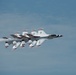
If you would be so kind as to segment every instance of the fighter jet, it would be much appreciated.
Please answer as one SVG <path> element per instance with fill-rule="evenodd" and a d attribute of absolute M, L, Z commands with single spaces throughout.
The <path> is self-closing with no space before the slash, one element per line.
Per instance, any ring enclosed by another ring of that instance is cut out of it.
<path fill-rule="evenodd" d="M 8 46 L 12 44 L 14 46 L 11 48 L 16 49 L 20 46 L 20 47 L 24 47 L 26 43 L 28 43 L 30 48 L 31 47 L 39 46 L 46 40 L 57 38 L 61 37 L 64 35 L 51 34 L 47 34 L 43 31 L 45 30 L 40 29 L 40 31 L 39 29 L 37 33 L 35 30 L 30 33 L 29 33 L 25 31 L 21 33 L 23 34 L 17 34 L 19 33 L 13 34 L 11 34 L 12 38 L 2 37 L 4 38 L 0 39 L 0 41 L 4 41 L 5 43 L 5 47 L 7 47 L 5 48 L 10 47 Z"/>
<path fill-rule="evenodd" d="M 33 31 L 32 30 L 31 34 L 27 34 L 30 38 L 31 42 L 32 41 L 29 45 L 30 47 L 39 46 L 46 40 L 49 39 L 47 40 L 52 39 L 62 37 L 63 35 L 50 34 L 46 34 L 41 28 L 40 30 L 37 31 L 39 32 Z"/>

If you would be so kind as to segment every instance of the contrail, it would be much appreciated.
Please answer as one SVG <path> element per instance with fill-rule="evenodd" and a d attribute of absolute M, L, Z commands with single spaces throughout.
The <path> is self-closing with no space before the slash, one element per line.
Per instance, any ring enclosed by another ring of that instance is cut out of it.
<path fill-rule="evenodd" d="M 0 42 L 7 41 L 9 40 L 7 39 L 0 38 Z"/>

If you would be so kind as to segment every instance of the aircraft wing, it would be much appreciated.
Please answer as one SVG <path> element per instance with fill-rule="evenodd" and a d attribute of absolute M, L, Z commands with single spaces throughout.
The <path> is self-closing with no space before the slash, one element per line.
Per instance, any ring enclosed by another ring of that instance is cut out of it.
<path fill-rule="evenodd" d="M 36 45 L 36 41 L 35 40 L 33 41 L 29 44 L 29 47 L 34 47 Z"/>
<path fill-rule="evenodd" d="M 40 46 L 45 40 L 46 39 L 39 39 L 36 44 L 36 46 Z"/>

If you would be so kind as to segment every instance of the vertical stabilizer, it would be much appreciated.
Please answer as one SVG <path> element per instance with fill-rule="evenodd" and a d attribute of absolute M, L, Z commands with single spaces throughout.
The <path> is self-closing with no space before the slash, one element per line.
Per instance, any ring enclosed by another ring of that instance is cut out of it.
<path fill-rule="evenodd" d="M 30 33 L 35 36 L 38 34 L 35 30 L 34 30 Z"/>
<path fill-rule="evenodd" d="M 41 29 L 39 30 L 38 31 L 38 35 L 42 35 L 43 36 L 48 35 L 44 32 L 45 31 Z"/>

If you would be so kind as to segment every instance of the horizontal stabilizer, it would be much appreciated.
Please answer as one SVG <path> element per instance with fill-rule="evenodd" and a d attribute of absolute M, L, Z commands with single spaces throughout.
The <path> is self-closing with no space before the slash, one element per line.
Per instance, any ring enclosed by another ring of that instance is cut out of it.
<path fill-rule="evenodd" d="M 7 37 L 3 37 L 5 39 L 9 39 Z"/>

